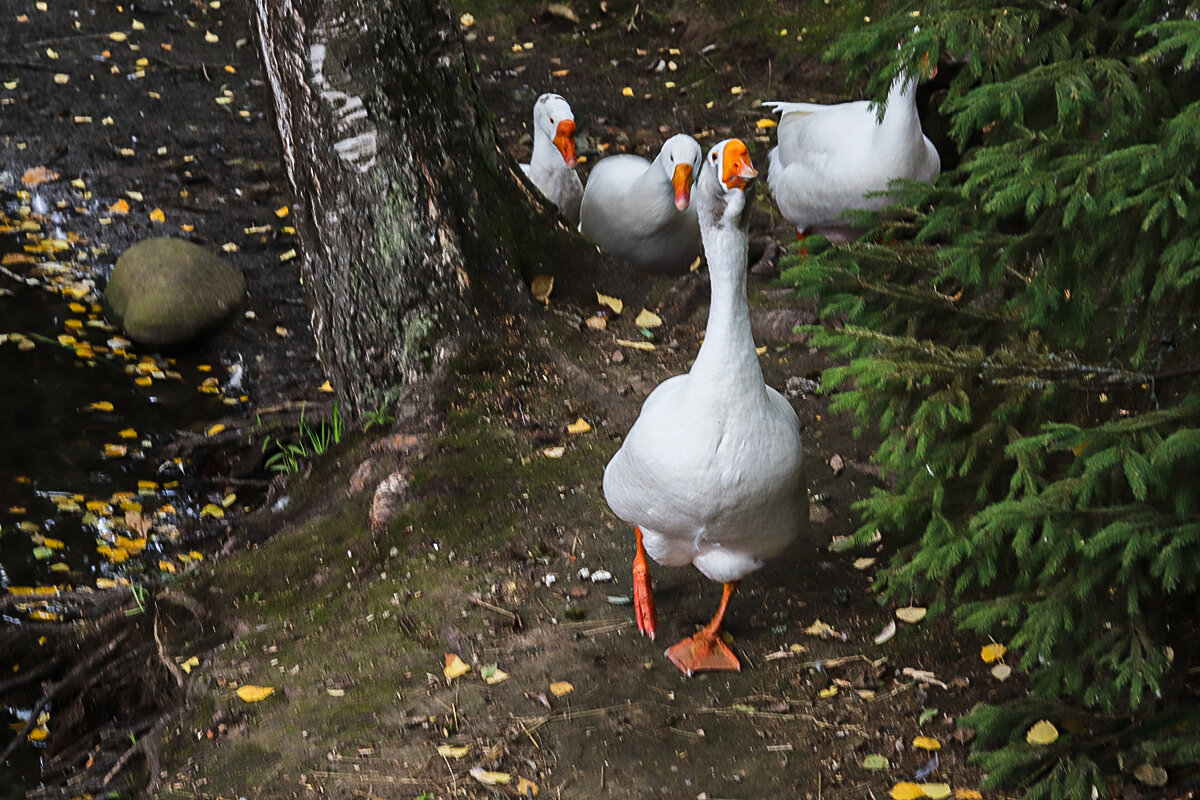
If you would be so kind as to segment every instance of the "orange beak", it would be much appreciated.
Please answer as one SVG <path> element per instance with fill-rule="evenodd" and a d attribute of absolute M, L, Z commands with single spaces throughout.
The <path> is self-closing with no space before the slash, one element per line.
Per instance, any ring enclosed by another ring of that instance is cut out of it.
<path fill-rule="evenodd" d="M 752 165 L 746 146 L 738 138 L 728 141 L 724 149 L 722 162 L 722 182 L 729 188 L 737 188 L 742 189 L 759 174 Z"/>
<path fill-rule="evenodd" d="M 675 192 L 675 205 L 680 212 L 687 209 L 690 203 L 690 191 L 692 184 L 692 168 L 690 164 L 680 163 L 675 168 L 671 182 Z"/>
<path fill-rule="evenodd" d="M 575 124 L 573 120 L 563 120 L 558 125 L 553 142 L 562 155 L 568 168 L 574 168 L 577 163 L 574 136 L 575 138 Z"/>

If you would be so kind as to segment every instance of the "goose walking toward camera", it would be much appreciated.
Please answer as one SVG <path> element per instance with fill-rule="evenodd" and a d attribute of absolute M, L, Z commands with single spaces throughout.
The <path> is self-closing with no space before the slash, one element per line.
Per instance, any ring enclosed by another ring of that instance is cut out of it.
<path fill-rule="evenodd" d="M 578 225 L 580 204 L 583 193 L 582 182 L 574 169 L 577 164 L 575 144 L 575 120 L 569 104 L 559 94 L 547 93 L 540 96 L 534 105 L 533 148 L 530 164 L 520 164 L 523 171 L 540 191 L 556 206 L 573 227 Z"/>
<path fill-rule="evenodd" d="M 796 227 L 798 239 L 813 233 L 824 235 L 835 241 L 847 241 L 855 236 L 855 228 L 840 214 L 851 209 L 879 210 L 891 202 L 887 196 L 863 197 L 867 193 L 886 190 L 890 180 L 901 178 L 932 182 L 940 172 L 940 157 L 930 140 L 923 133 L 916 106 L 916 79 L 902 74 L 891 85 L 883 118 L 879 121 L 873 104 L 865 100 L 832 105 L 772 101 L 763 103 L 782 115 L 777 128 L 778 145 L 769 154 L 767 182 L 783 217 Z"/>
<path fill-rule="evenodd" d="M 690 135 L 678 134 L 667 140 L 654 162 L 633 154 L 612 155 L 599 161 L 591 172 L 582 198 L 580 231 L 603 249 L 645 271 L 663 274 L 684 273 L 701 253 L 700 232 L 695 209 L 690 208 L 693 179 L 700 169 L 702 149 Z"/>
<path fill-rule="evenodd" d="M 647 398 L 634 425 L 605 470 L 603 485 L 606 500 L 618 517 L 635 526 L 637 549 L 633 565 L 635 613 L 640 630 L 654 639 L 657 621 L 646 556 L 665 566 L 695 565 L 705 576 L 724 585 L 720 607 L 707 626 L 667 650 L 668 657 L 687 674 L 702 670 L 740 670 L 740 662 L 720 637 L 724 615 L 742 577 L 779 554 L 808 527 L 808 502 L 798 418 L 786 399 L 765 384 L 752 337 L 746 291 L 748 242 L 746 186 L 757 176 L 742 141 L 730 138 L 713 147 L 704 163 L 694 196 L 711 278 L 711 302 L 704 340 L 690 372 L 665 380 Z"/>

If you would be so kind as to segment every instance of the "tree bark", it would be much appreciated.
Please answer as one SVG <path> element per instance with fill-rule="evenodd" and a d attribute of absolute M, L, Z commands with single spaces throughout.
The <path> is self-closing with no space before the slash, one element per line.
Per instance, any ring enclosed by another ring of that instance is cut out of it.
<path fill-rule="evenodd" d="M 274 100 L 287 173 L 298 202 L 298 230 L 305 250 L 304 279 L 312 305 L 318 351 L 349 416 L 388 406 L 406 384 L 442 369 L 466 336 L 502 311 L 527 311 L 532 306 L 522 280 L 579 266 L 581 239 L 552 222 L 554 213 L 515 171 L 515 161 L 505 153 L 473 83 L 457 22 L 443 0 L 253 0 L 255 26 Z"/>

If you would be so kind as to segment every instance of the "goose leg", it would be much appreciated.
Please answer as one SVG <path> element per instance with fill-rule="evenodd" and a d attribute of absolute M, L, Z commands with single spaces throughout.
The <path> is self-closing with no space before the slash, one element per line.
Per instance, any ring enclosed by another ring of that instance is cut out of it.
<path fill-rule="evenodd" d="M 640 528 L 635 527 L 637 547 L 632 569 L 633 581 L 633 593 L 636 619 L 638 624 L 639 630 L 653 641 L 656 633 L 657 617 L 655 604 L 650 581 L 649 568 Z"/>
<path fill-rule="evenodd" d="M 800 256 L 807 256 L 808 254 L 807 246 L 803 243 L 809 234 L 797 228 L 796 233 L 796 240 L 799 245 L 796 253 Z"/>
<path fill-rule="evenodd" d="M 667 650 L 666 654 L 674 664 L 689 676 L 698 671 L 740 671 L 740 663 L 734 653 L 722 640 L 722 624 L 730 599 L 736 591 L 740 581 L 732 581 L 724 584 L 723 595 L 719 608 L 711 621 L 693 636 L 684 639 Z"/>

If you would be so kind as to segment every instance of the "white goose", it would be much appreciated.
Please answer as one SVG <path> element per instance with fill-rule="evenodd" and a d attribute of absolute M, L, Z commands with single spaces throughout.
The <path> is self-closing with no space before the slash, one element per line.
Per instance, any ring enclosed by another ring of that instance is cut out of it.
<path fill-rule="evenodd" d="M 702 159 L 702 149 L 692 137 L 680 133 L 667 140 L 653 163 L 637 155 L 627 154 L 614 155 L 600 160 L 590 173 L 581 204 L 580 232 L 609 252 L 646 271 L 665 274 L 685 272 L 701 253 L 700 233 L 695 210 L 689 207 L 692 184 Z"/>
<path fill-rule="evenodd" d="M 635 613 L 640 629 L 654 639 L 657 621 L 645 555 L 666 566 L 694 565 L 706 576 L 725 585 L 718 613 L 705 628 L 668 649 L 667 656 L 687 675 L 700 670 L 739 670 L 740 662 L 721 638 L 721 626 L 729 602 L 741 578 L 784 550 L 808 525 L 808 502 L 798 418 L 786 399 L 765 384 L 753 342 L 746 293 L 748 240 L 745 186 L 757 175 L 741 140 L 727 139 L 713 147 L 702 169 L 694 196 L 711 278 L 711 303 L 704 341 L 689 373 L 663 381 L 647 398 L 636 421 L 604 472 L 604 497 L 618 517 L 635 526 L 637 550 L 633 566 Z"/>
<path fill-rule="evenodd" d="M 553 203 L 573 226 L 578 225 L 580 203 L 583 193 L 582 181 L 574 170 L 577 163 L 575 144 L 575 120 L 569 104 L 559 94 L 545 93 L 534 104 L 533 149 L 530 164 L 520 164 L 523 171 L 540 191 Z"/>
<path fill-rule="evenodd" d="M 777 130 L 778 146 L 770 151 L 767 180 L 782 215 L 797 228 L 798 239 L 817 232 L 835 241 L 847 241 L 855 235 L 854 227 L 840 214 L 849 209 L 879 210 L 889 203 L 887 196 L 864 198 L 865 193 L 885 190 L 892 179 L 903 178 L 932 182 L 940 172 L 940 159 L 936 149 L 922 131 L 915 103 L 916 79 L 901 74 L 890 87 L 885 114 L 880 121 L 872 104 L 865 100 L 832 105 L 771 101 L 763 104 L 782 114 Z"/>

